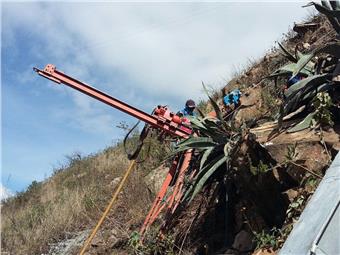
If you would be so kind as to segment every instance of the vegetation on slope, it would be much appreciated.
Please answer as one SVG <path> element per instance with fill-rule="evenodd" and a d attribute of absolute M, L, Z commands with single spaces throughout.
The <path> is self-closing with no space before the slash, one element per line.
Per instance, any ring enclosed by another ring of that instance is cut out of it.
<path fill-rule="evenodd" d="M 64 239 L 72 237 L 74 233 L 88 229 L 95 225 L 112 194 L 123 172 L 129 164 L 122 143 L 118 143 L 116 146 L 110 147 L 96 154 L 83 157 L 77 153 L 68 157 L 68 163 L 64 166 L 55 170 L 53 176 L 42 182 L 33 181 L 26 191 L 6 200 L 2 205 L 1 239 L 3 251 L 9 251 L 15 254 L 37 254 L 46 253 L 49 249 L 49 245 Z M 115 236 L 128 238 L 130 234 L 129 227 L 140 223 L 146 214 L 153 197 L 142 179 L 151 169 L 155 168 L 167 153 L 155 138 L 148 139 L 152 144 L 150 158 L 145 164 L 139 165 L 131 176 L 120 197 L 115 212 L 111 212 L 106 222 L 104 236 L 108 237 L 112 236 L 111 229 L 117 229 Z M 136 134 L 129 142 L 128 146 L 134 146 L 138 140 Z"/>
<path fill-rule="evenodd" d="M 262 101 L 256 100 L 253 105 L 248 104 L 251 109 L 246 109 L 248 101 L 246 93 L 240 107 L 233 110 L 234 114 L 224 119 L 219 113 L 215 102 L 211 99 L 211 105 L 215 110 L 219 120 L 211 122 L 210 118 L 196 119 L 192 125 L 200 134 L 199 138 L 192 137 L 178 145 L 184 149 L 193 148 L 201 154 L 198 158 L 201 162 L 197 177 L 187 183 L 187 194 L 192 193 L 188 205 L 173 222 L 172 228 L 178 244 L 186 242 L 186 247 L 201 254 L 209 253 L 247 254 L 255 248 L 270 248 L 275 251 L 280 248 L 292 228 L 292 224 L 296 220 L 331 160 L 335 156 L 331 152 L 339 138 L 338 126 L 333 128 L 334 122 L 339 123 L 339 60 L 340 44 L 337 40 L 337 27 L 319 24 L 313 26 L 316 34 L 321 33 L 319 29 L 328 27 L 327 36 L 321 37 L 323 44 L 316 40 L 313 45 L 308 34 L 298 34 L 304 43 L 306 49 L 300 49 L 295 45 L 295 54 L 290 53 L 289 42 L 294 41 L 295 37 L 289 39 L 285 44 L 288 50 L 280 44 L 282 59 L 279 68 L 262 63 L 277 55 L 275 51 L 266 56 L 260 65 L 256 65 L 245 72 L 245 77 L 241 76 L 244 81 L 253 73 L 262 73 L 262 77 L 253 76 L 258 79 L 257 83 L 237 85 L 249 93 L 254 93 L 258 90 L 262 91 Z M 265 128 L 257 125 L 267 117 L 278 120 L 269 124 L 269 134 L 264 134 Z M 320 8 L 327 8 L 327 18 L 331 20 L 334 15 L 337 21 L 337 12 L 323 2 L 324 6 L 313 4 Z M 201 194 L 193 205 L 189 204 L 200 191 Z M 265 110 L 253 107 L 264 102 Z M 289 133 L 306 130 L 299 135 L 289 135 Z M 287 88 L 284 87 L 293 79 L 299 78 Z M 262 80 L 267 77 L 275 78 L 274 82 Z M 270 95 L 263 93 L 268 88 L 274 93 Z M 189 212 L 200 212 L 191 220 L 194 214 Z M 323 20 L 319 16 L 312 21 Z M 227 86 L 226 91 L 236 88 Z M 268 111 L 277 105 L 274 112 Z M 316 129 L 309 132 L 308 127 Z M 305 136 L 308 131 L 310 140 Z M 315 158 L 309 157 L 315 153 Z M 326 134 L 325 129 L 331 131 Z M 292 63 L 286 63 L 288 59 Z M 207 227 L 206 222 L 210 223 Z"/>

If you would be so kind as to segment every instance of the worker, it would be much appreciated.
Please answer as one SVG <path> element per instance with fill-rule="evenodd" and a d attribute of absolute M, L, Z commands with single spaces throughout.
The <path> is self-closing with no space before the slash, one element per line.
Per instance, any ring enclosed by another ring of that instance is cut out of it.
<path fill-rule="evenodd" d="M 242 94 L 239 89 L 236 89 L 232 91 L 225 96 L 224 95 L 223 101 L 226 106 L 229 107 L 232 105 L 234 105 L 234 108 L 238 107 L 240 104 L 240 98 Z"/>
<path fill-rule="evenodd" d="M 181 110 L 177 113 L 177 115 L 182 117 L 185 116 L 196 116 L 196 113 L 194 111 L 196 107 L 195 102 L 191 99 L 190 99 L 186 101 L 185 108 Z"/>

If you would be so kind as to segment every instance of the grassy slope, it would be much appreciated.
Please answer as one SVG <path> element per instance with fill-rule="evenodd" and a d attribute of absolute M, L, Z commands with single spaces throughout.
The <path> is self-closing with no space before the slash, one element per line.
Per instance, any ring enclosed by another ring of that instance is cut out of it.
<path fill-rule="evenodd" d="M 119 177 L 123 174 L 129 163 L 122 145 L 118 144 L 117 146 L 108 148 L 99 153 L 82 158 L 78 155 L 69 156 L 69 164 L 55 171 L 51 177 L 42 182 L 33 182 L 25 192 L 18 194 L 14 197 L 7 200 L 2 207 L 1 241 L 3 251 L 9 251 L 14 254 L 36 254 L 48 251 L 48 243 L 54 243 L 65 238 L 67 234 L 86 229 L 94 225 L 100 216 L 112 194 Z M 129 225 L 139 224 L 145 215 L 152 198 L 150 193 L 143 181 L 143 176 L 156 166 L 165 155 L 165 150 L 160 150 L 160 145 L 156 140 L 152 139 L 153 146 L 151 151 L 152 159 L 138 167 L 131 176 L 119 200 L 115 215 L 109 215 L 108 228 L 118 223 L 120 229 L 128 229 Z M 135 138 L 129 142 L 131 146 L 136 142 Z M 121 232 L 125 236 L 129 236 L 128 232 Z"/>

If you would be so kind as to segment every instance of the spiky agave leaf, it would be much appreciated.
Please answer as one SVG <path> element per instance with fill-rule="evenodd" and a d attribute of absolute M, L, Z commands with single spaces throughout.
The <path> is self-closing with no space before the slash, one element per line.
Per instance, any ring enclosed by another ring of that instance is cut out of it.
<path fill-rule="evenodd" d="M 183 195 L 182 201 L 187 201 L 190 196 L 189 203 L 192 201 L 194 193 L 194 190 L 197 190 L 196 195 L 198 191 L 196 188 L 198 183 L 201 183 L 202 185 L 202 182 L 200 182 L 202 178 L 206 173 L 212 169 L 215 170 L 226 161 L 226 158 L 224 154 L 222 153 L 220 153 L 211 159 L 207 163 L 197 174 L 195 178 L 189 185 L 186 191 L 184 197 Z M 204 184 L 200 187 L 202 188 L 204 185 Z"/>
<path fill-rule="evenodd" d="M 189 120 L 192 128 L 198 130 L 202 131 L 206 130 L 206 127 L 204 125 L 203 119 L 199 118 L 201 117 L 188 116 L 187 117 Z"/>
<path fill-rule="evenodd" d="M 280 76 L 289 76 L 293 74 L 297 69 L 297 64 L 295 63 L 292 63 L 285 65 L 281 67 L 265 78 L 272 78 Z M 312 73 L 311 69 L 303 68 L 298 72 L 306 76 L 310 76 Z"/>
<path fill-rule="evenodd" d="M 290 100 L 290 97 L 302 89 L 303 89 L 306 87 L 311 85 L 312 84 L 321 84 L 327 82 L 327 77 L 330 75 L 326 74 L 323 74 L 319 75 L 315 75 L 301 80 L 297 82 L 288 88 L 286 92 L 285 93 L 286 98 L 287 96 L 287 100 Z"/>
<path fill-rule="evenodd" d="M 283 113 L 282 111 L 283 116 L 284 116 L 298 109 L 305 100 L 307 104 L 308 103 L 308 99 L 311 99 L 320 86 L 325 86 L 325 84 L 311 83 L 310 83 L 311 86 L 307 87 L 306 89 L 302 89 L 297 92 L 284 102 Z"/>
<path fill-rule="evenodd" d="M 302 121 L 293 127 L 287 130 L 288 133 L 291 133 L 300 131 L 308 128 L 311 127 L 313 120 L 314 117 L 316 113 L 315 112 L 311 112 L 313 113 L 308 114 Z"/>
<path fill-rule="evenodd" d="M 294 78 L 316 55 L 322 53 L 329 54 L 338 58 L 340 58 L 340 42 L 336 42 L 321 47 L 314 50 L 312 53 L 304 55 L 304 57 L 300 59 L 296 65 L 296 68 L 292 75 Z"/>
<path fill-rule="evenodd" d="M 239 136 L 234 135 L 235 132 L 227 122 L 223 120 L 222 114 L 216 102 L 209 95 L 204 83 L 202 83 L 203 87 L 209 98 L 211 103 L 217 114 L 218 118 L 207 117 L 203 118 L 189 116 L 188 118 L 195 133 L 200 135 L 197 137 L 192 136 L 176 145 L 175 153 L 181 153 L 188 149 L 192 149 L 199 153 L 200 165 L 195 177 L 192 181 L 185 179 L 184 190 L 184 194 L 182 201 L 188 202 L 188 197 L 190 202 L 196 195 L 206 184 L 209 179 L 225 161 L 226 162 L 230 160 L 232 153 L 227 153 L 226 151 L 234 150 L 235 146 L 235 141 L 239 141 Z M 223 150 L 225 148 L 225 153 Z"/>
<path fill-rule="evenodd" d="M 205 118 L 203 119 L 195 117 L 188 116 L 189 121 L 190 120 L 192 127 L 194 131 L 201 135 L 198 137 L 190 136 L 190 137 L 182 141 L 176 145 L 175 149 L 170 156 L 172 156 L 177 153 L 182 152 L 188 149 L 195 149 L 200 151 L 211 148 L 211 147 L 215 147 L 222 143 L 226 143 L 228 140 L 228 136 L 226 132 L 224 132 L 220 125 L 216 124 L 216 122 L 209 118 Z"/>
<path fill-rule="evenodd" d="M 229 157 L 224 155 L 222 155 L 222 156 L 219 160 L 215 162 L 215 164 L 210 167 L 206 172 L 204 171 L 202 169 L 202 172 L 204 172 L 204 175 L 200 178 L 198 180 L 194 185 L 193 190 L 193 192 L 189 201 L 189 203 L 193 200 L 196 195 L 201 191 L 207 181 L 215 172 L 222 164 L 226 163 L 229 159 Z"/>
<path fill-rule="evenodd" d="M 328 93 L 323 91 L 319 92 L 314 96 L 313 101 L 313 105 L 315 109 L 312 113 L 308 114 L 304 119 L 304 120 L 299 123 L 292 128 L 286 131 L 290 133 L 300 131 L 315 125 L 316 123 L 323 124 L 333 125 L 333 122 L 331 118 L 332 116 L 331 111 L 330 113 L 329 108 L 333 106 L 332 100 L 331 99 Z M 329 87 L 329 89 L 331 85 L 327 84 L 323 88 Z"/>
<path fill-rule="evenodd" d="M 315 92 L 319 90 L 319 87 L 324 88 L 325 84 L 325 83 L 320 84 L 316 83 L 311 83 L 311 87 L 310 85 L 307 89 L 302 89 L 298 91 L 285 100 L 283 104 L 283 108 L 279 115 L 279 119 L 296 110 L 304 103 L 309 104 L 310 99 L 312 99 L 315 94 Z"/>
<path fill-rule="evenodd" d="M 295 56 L 290 53 L 279 41 L 278 44 L 282 51 L 284 56 L 289 60 L 294 63 L 296 63 L 298 60 Z"/>
<path fill-rule="evenodd" d="M 176 147 L 183 147 L 198 148 L 203 147 L 203 148 L 216 146 L 217 145 L 216 141 L 215 143 L 211 137 L 189 137 L 189 138 L 184 140 L 177 145 Z"/>
<path fill-rule="evenodd" d="M 217 124 L 217 122 L 221 122 L 215 118 L 207 117 L 203 119 L 202 119 L 190 116 L 188 118 L 190 121 L 194 130 L 200 133 L 201 136 L 211 137 L 215 141 L 213 142 L 222 143 L 226 142 L 227 134 L 225 130 L 222 125 L 223 124 Z"/>
<path fill-rule="evenodd" d="M 194 180 L 186 180 L 184 192 L 184 194 L 181 200 L 184 202 L 188 202 L 188 199 L 189 197 L 192 193 L 194 188 L 197 183 L 197 180 L 201 179 L 199 175 L 203 173 L 212 166 L 219 160 L 223 157 L 223 154 L 219 154 L 214 158 L 210 159 L 204 167 L 202 167 L 196 176 Z"/>
<path fill-rule="evenodd" d="M 331 83 L 331 74 L 323 74 L 321 75 L 316 75 L 302 80 L 291 86 L 286 93 L 287 97 L 283 104 L 282 111 L 280 111 L 279 119 L 283 117 L 291 112 L 295 111 L 299 107 L 300 107 L 303 102 L 309 104 L 312 98 L 319 92 L 327 91 L 332 89 Z"/>
<path fill-rule="evenodd" d="M 332 10 L 332 8 L 329 2 L 325 0 L 321 0 L 321 2 L 322 6 L 330 10 Z"/>
<path fill-rule="evenodd" d="M 209 137 L 189 137 L 180 143 L 176 145 L 174 149 L 169 156 L 169 158 L 172 157 L 177 154 L 188 150 L 190 149 L 194 149 L 200 152 L 210 148 L 213 148 L 218 145 L 217 143 L 213 142 L 213 140 Z"/>
<path fill-rule="evenodd" d="M 190 196 L 189 204 L 199 192 L 203 189 L 205 185 L 211 177 L 219 168 L 221 166 L 226 162 L 226 171 L 228 171 L 230 161 L 234 156 L 239 146 L 241 139 L 241 135 L 237 134 L 230 138 L 229 142 L 219 145 L 220 148 L 211 149 L 205 151 L 201 159 L 200 168 L 192 184 L 190 184 L 185 194 L 183 201 L 187 201 Z M 211 159 L 207 160 L 210 155 L 215 156 Z"/>
<path fill-rule="evenodd" d="M 305 94 L 305 95 L 302 100 L 304 101 L 305 100 L 309 100 L 313 98 L 318 94 L 316 93 L 325 92 L 326 92 L 334 88 L 334 85 L 331 83 L 324 83 L 324 84 L 317 86 L 318 87 L 314 89 L 309 92 L 310 93 Z"/>
<path fill-rule="evenodd" d="M 310 62 L 313 57 L 312 54 L 303 54 L 301 56 L 293 69 L 292 76 L 292 78 L 296 76 L 297 74 L 301 73 L 304 68 L 310 74 L 312 74 L 314 64 L 308 67 L 306 67 L 309 62 Z"/>
<path fill-rule="evenodd" d="M 209 132 L 209 136 L 210 136 L 220 143 L 224 143 L 228 141 L 226 139 L 231 132 L 231 127 L 229 127 L 227 122 L 225 121 L 220 121 L 214 118 L 205 118 L 203 121 L 205 126 Z"/>
<path fill-rule="evenodd" d="M 217 104 L 212 98 L 209 94 L 209 93 L 204 83 L 202 81 L 202 84 L 203 88 L 209 99 L 219 120 L 222 121 L 223 121 L 223 116 L 221 111 L 218 105 Z"/>
<path fill-rule="evenodd" d="M 304 54 L 298 50 L 296 49 L 295 55 L 297 60 L 298 60 L 302 57 L 303 57 Z"/>
<path fill-rule="evenodd" d="M 288 64 L 284 66 L 283 66 L 276 70 L 271 74 L 265 77 L 266 78 L 274 78 L 280 76 L 288 76 L 292 73 L 294 69 L 295 63 L 292 63 Z"/>
<path fill-rule="evenodd" d="M 206 183 L 209 179 L 219 168 L 221 166 L 225 163 L 226 165 L 226 171 L 228 171 L 230 167 L 229 165 L 231 160 L 234 156 L 236 151 L 237 151 L 241 137 L 240 135 L 236 135 L 233 140 L 225 144 L 223 150 L 223 154 L 219 154 L 212 162 L 212 164 L 208 165 L 201 170 L 198 175 L 193 186 L 192 185 L 191 190 L 193 190 L 189 203 L 193 200 L 196 195 L 200 192 Z"/>
<path fill-rule="evenodd" d="M 204 152 L 200 161 L 200 166 L 199 171 L 201 171 L 206 162 L 208 158 L 214 150 L 216 148 L 213 147 L 206 149 Z"/>

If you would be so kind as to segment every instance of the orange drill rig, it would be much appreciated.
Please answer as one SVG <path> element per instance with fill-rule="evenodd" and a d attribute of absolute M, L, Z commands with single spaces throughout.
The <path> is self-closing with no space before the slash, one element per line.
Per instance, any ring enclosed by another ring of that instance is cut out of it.
<path fill-rule="evenodd" d="M 106 104 L 130 115 L 146 123 L 148 128 L 143 130 L 145 139 L 149 129 L 155 129 L 160 133 L 160 137 L 169 136 L 182 139 L 188 138 L 192 133 L 190 126 L 190 122 L 186 119 L 178 116 L 170 111 L 168 107 L 159 105 L 153 110 L 152 114 L 146 113 L 117 99 L 66 74 L 56 69 L 55 65 L 49 64 L 42 70 L 35 68 L 32 69 L 38 74 L 59 84 L 64 84 Z M 193 150 L 189 150 L 179 155 L 175 156 L 167 175 L 141 228 L 140 233 L 142 237 L 161 212 L 165 210 L 168 217 L 174 213 L 179 204 L 183 194 L 184 177 L 189 168 Z M 134 155 L 131 159 L 135 158 L 139 155 Z M 173 188 L 169 189 L 172 184 Z"/>

